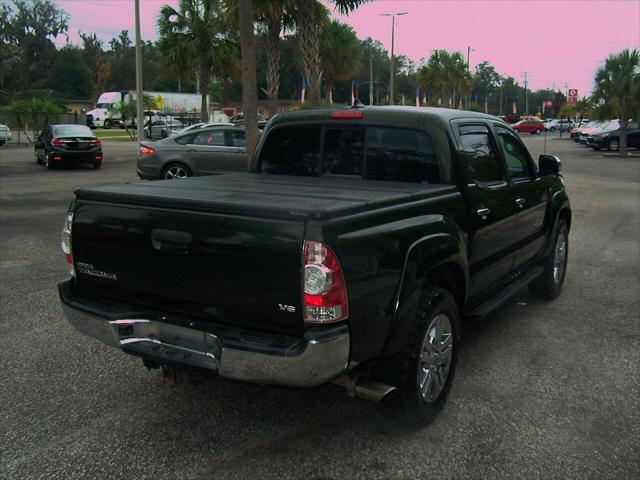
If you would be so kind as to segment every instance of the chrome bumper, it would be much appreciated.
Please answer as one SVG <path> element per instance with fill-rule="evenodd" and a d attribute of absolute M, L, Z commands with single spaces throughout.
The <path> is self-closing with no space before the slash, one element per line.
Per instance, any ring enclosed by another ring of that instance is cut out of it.
<path fill-rule="evenodd" d="M 265 352 L 264 344 L 234 339 L 233 346 L 225 345 L 225 339 L 213 333 L 152 319 L 140 318 L 122 318 L 110 319 L 98 313 L 80 308 L 68 299 L 68 283 L 59 286 L 62 305 L 66 318 L 75 329 L 110 346 L 120 348 L 125 352 L 141 356 L 161 364 L 166 363 L 197 367 L 217 371 L 221 377 L 249 382 L 296 387 L 312 387 L 326 383 L 344 372 L 349 360 L 350 338 L 347 326 L 335 328 L 329 331 L 308 332 L 304 338 L 286 348 Z"/>

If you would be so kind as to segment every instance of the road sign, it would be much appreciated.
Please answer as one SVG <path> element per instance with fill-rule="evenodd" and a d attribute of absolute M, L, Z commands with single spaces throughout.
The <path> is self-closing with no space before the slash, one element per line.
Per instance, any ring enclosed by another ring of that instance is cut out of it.
<path fill-rule="evenodd" d="M 576 89 L 569 89 L 568 92 L 568 97 L 567 102 L 570 104 L 576 103 L 578 99 L 578 90 Z"/>
<path fill-rule="evenodd" d="M 155 98 L 156 107 L 159 109 L 162 109 L 164 105 L 164 100 L 162 96 L 161 95 L 157 95 Z"/>

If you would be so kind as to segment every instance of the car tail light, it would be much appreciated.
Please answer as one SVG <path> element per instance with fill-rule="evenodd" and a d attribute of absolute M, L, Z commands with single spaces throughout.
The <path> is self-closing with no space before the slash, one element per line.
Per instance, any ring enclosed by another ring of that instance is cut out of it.
<path fill-rule="evenodd" d="M 331 112 L 331 119 L 363 119 L 363 112 L 359 110 L 339 110 Z"/>
<path fill-rule="evenodd" d="M 55 146 L 61 146 L 65 145 L 65 143 L 64 141 L 57 138 L 53 138 L 55 139 L 52 139 L 51 144 Z"/>
<path fill-rule="evenodd" d="M 100 161 L 102 160 L 102 155 L 96 155 L 95 158 L 95 160 Z"/>
<path fill-rule="evenodd" d="M 320 242 L 305 240 L 303 250 L 304 277 L 303 282 L 303 298 L 304 320 L 310 323 L 328 323 L 343 320 L 348 317 L 348 304 L 346 287 L 341 267 L 337 258 L 330 248 Z"/>
<path fill-rule="evenodd" d="M 68 210 L 66 217 L 61 236 L 61 246 L 63 251 L 65 255 L 66 261 L 69 266 L 71 276 L 75 277 L 75 272 L 73 264 L 72 246 L 71 239 L 72 234 L 73 212 Z"/>
<path fill-rule="evenodd" d="M 89 142 L 91 146 L 101 146 L 102 144 L 101 139 L 97 138 L 95 139 L 94 139 Z"/>
<path fill-rule="evenodd" d="M 54 161 L 60 161 L 62 160 L 62 156 L 60 155 L 54 155 L 53 158 Z"/>
<path fill-rule="evenodd" d="M 141 145 L 140 148 L 140 155 L 147 155 L 155 153 L 155 149 L 154 148 L 143 145 Z"/>

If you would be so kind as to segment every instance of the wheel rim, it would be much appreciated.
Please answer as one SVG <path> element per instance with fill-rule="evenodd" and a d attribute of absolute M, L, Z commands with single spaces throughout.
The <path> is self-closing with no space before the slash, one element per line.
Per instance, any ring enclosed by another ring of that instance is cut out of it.
<path fill-rule="evenodd" d="M 567 257 L 567 238 L 566 233 L 562 232 L 558 236 L 556 242 L 554 258 L 553 276 L 555 284 L 560 284 L 562 281 L 565 269 Z"/>
<path fill-rule="evenodd" d="M 187 171 L 183 168 L 179 166 L 173 166 L 168 169 L 167 170 L 164 177 L 166 179 L 172 179 L 187 178 L 188 176 Z"/>
<path fill-rule="evenodd" d="M 43 162 L 45 167 L 48 167 L 49 165 L 49 158 L 48 154 L 45 154 Z"/>
<path fill-rule="evenodd" d="M 437 400 L 444 388 L 451 366 L 453 350 L 453 333 L 450 320 L 445 314 L 438 314 L 431 322 L 427 329 L 421 346 L 417 377 L 418 387 L 423 400 L 427 403 L 431 403 Z"/>
<path fill-rule="evenodd" d="M 610 150 L 615 151 L 617 151 L 619 148 L 619 144 L 616 140 L 612 140 L 609 145 Z"/>

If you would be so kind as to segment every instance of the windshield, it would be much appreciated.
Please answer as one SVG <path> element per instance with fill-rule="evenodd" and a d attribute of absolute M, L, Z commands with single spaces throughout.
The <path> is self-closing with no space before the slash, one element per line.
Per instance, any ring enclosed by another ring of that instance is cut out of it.
<path fill-rule="evenodd" d="M 93 133 L 87 126 L 77 125 L 63 125 L 59 126 L 55 126 L 53 129 L 54 136 L 59 137 L 73 136 L 94 137 Z"/>

